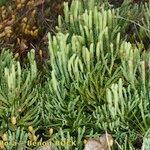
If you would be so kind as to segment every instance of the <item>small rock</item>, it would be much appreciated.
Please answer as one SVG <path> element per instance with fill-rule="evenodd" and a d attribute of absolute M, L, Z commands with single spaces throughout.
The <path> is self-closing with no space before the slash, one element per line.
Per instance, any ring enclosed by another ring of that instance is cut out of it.
<path fill-rule="evenodd" d="M 86 142 L 84 150 L 104 150 L 103 144 L 102 146 L 101 143 L 98 141 L 93 139 L 89 139 L 87 143 Z"/>
<path fill-rule="evenodd" d="M 89 139 L 85 145 L 85 146 L 84 150 L 110 150 L 110 146 L 111 148 L 113 144 L 113 139 L 111 135 L 106 133 L 107 134 L 103 134 L 99 139 L 100 140 L 90 139 Z"/>

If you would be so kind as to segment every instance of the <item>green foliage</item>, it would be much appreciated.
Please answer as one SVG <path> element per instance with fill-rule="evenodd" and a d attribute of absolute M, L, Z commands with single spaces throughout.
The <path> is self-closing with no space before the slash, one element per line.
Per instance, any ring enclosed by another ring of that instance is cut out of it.
<path fill-rule="evenodd" d="M 0 116 L 1 132 L 4 132 L 3 133 L 9 129 L 12 130 L 16 130 L 17 125 L 18 126 L 22 126 L 27 127 L 31 125 L 37 126 L 39 122 L 39 110 L 40 112 L 39 104 L 37 100 L 38 98 L 38 94 L 37 89 L 35 83 L 35 78 L 37 81 L 37 73 L 36 64 L 34 60 L 34 51 L 31 51 L 28 56 L 30 64 L 28 68 L 24 69 L 21 69 L 20 64 L 20 63 L 12 59 L 12 54 L 7 54 L 9 53 L 3 51 L 1 54 L 1 62 L 2 60 L 1 67 L 1 75 L 0 96 L 0 105 L 1 103 L 0 110 Z M 12 116 L 16 118 L 16 123 L 14 126 L 11 120 Z"/>
<path fill-rule="evenodd" d="M 6 2 L 9 0 L 0 0 L 0 6 L 6 4 Z"/>
<path fill-rule="evenodd" d="M 85 135 L 89 134 L 93 130 L 100 132 L 105 130 L 110 131 L 115 134 L 116 132 L 120 133 L 123 132 L 132 131 L 133 127 L 134 127 L 137 133 L 143 133 L 150 127 L 148 105 L 149 107 L 150 70 L 148 66 L 150 62 L 149 57 L 150 53 L 146 51 L 146 56 L 142 51 L 143 48 L 141 44 L 137 46 L 125 41 L 125 38 L 122 38 L 122 29 L 129 24 L 125 21 L 122 21 L 120 17 L 121 10 L 115 9 L 107 9 L 103 6 L 101 6 L 101 10 L 95 6 L 84 11 L 81 1 L 76 0 L 71 5 L 70 10 L 66 2 L 64 9 L 65 18 L 59 17 L 58 33 L 52 37 L 49 33 L 49 50 L 51 58 L 50 67 L 51 65 L 51 70 L 48 76 L 48 85 L 45 91 L 47 96 L 42 99 L 46 99 L 45 106 L 45 118 L 50 118 L 49 122 L 45 122 L 48 126 L 56 128 L 57 132 L 60 125 L 64 131 L 67 129 L 72 136 L 77 137 L 77 128 L 86 126 L 86 131 Z M 125 136 L 123 140 L 127 140 L 128 145 L 122 145 L 124 149 L 133 148 L 132 142 L 136 139 L 135 138 L 130 142 L 131 138 Z M 77 121 L 77 127 L 74 126 Z M 117 140 L 121 143 L 121 140 Z M 81 147 L 78 144 L 77 147 Z"/>
<path fill-rule="evenodd" d="M 14 132 L 10 131 L 9 129 L 7 135 L 8 133 L 8 142 L 7 140 L 8 144 L 6 144 L 6 150 L 12 150 L 14 148 L 17 150 L 24 150 L 26 146 L 27 142 L 28 135 L 24 130 L 23 128 L 18 127 L 16 131 Z"/>
<path fill-rule="evenodd" d="M 150 19 L 149 21 L 150 15 L 150 3 L 145 3 L 144 7 L 143 5 L 144 14 L 142 20 L 143 27 L 142 25 L 140 29 L 141 31 L 140 32 L 141 36 L 148 37 L 150 40 Z"/>
<path fill-rule="evenodd" d="M 150 127 L 150 114 L 149 110 L 150 102 L 150 52 L 146 51 L 142 41 L 135 43 L 124 34 L 124 30 L 130 25 L 131 21 L 143 7 L 146 7 L 146 15 L 149 10 L 148 3 L 143 6 L 129 6 L 132 14 L 136 10 L 135 14 L 131 18 L 127 18 L 127 0 L 122 4 L 120 8 L 112 9 L 108 2 L 101 3 L 89 0 L 85 6 L 85 1 L 77 0 L 73 0 L 70 8 L 66 2 L 64 5 L 64 17 L 59 16 L 58 20 L 57 33 L 52 36 L 49 32 L 48 39 L 50 60 L 47 63 L 43 74 L 39 76 L 35 61 L 35 54 L 33 50 L 28 54 L 28 64 L 23 68 L 20 67 L 20 63 L 16 61 L 10 53 L 3 51 L 0 56 L 0 83 L 0 111 L 1 135 L 8 131 L 9 139 L 24 142 L 27 140 L 27 131 L 20 127 L 26 128 L 30 125 L 34 126 L 35 130 L 44 129 L 43 135 L 49 139 L 55 141 L 62 141 L 66 139 L 70 141 L 75 141 L 75 145 L 56 146 L 59 150 L 63 149 L 70 150 L 80 150 L 84 148 L 83 140 L 87 137 L 95 137 L 106 131 L 110 132 L 116 140 L 114 149 L 134 149 L 134 143 L 139 134 L 145 135 L 144 142 L 144 148 L 147 142 L 147 134 Z M 143 24 L 138 31 L 139 35 L 142 37 L 149 36 L 145 30 L 141 31 L 149 25 L 147 17 L 146 18 Z M 53 128 L 54 132 L 51 136 L 48 133 L 48 128 Z M 17 120 L 15 124 L 12 117 Z M 12 149 L 8 145 L 7 149 Z M 21 137 L 25 135 L 24 139 Z"/>

